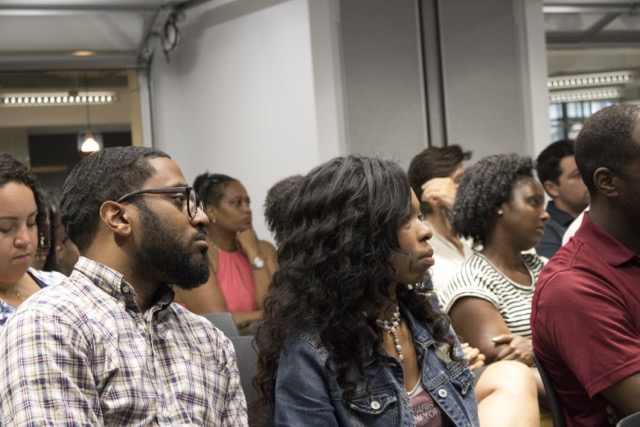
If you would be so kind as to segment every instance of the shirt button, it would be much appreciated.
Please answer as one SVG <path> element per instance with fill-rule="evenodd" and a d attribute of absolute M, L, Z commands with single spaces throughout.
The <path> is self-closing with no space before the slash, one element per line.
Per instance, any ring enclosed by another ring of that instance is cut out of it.
<path fill-rule="evenodd" d="M 122 288 L 122 292 L 125 293 L 129 293 L 130 291 L 129 287 L 126 285 L 125 284 Z"/>
<path fill-rule="evenodd" d="M 381 407 L 380 403 L 376 401 L 372 401 L 370 406 L 371 406 L 372 409 L 377 410 Z"/>
<path fill-rule="evenodd" d="M 446 398 L 448 395 L 447 391 L 445 389 L 441 389 L 438 391 L 438 395 L 442 398 Z"/>

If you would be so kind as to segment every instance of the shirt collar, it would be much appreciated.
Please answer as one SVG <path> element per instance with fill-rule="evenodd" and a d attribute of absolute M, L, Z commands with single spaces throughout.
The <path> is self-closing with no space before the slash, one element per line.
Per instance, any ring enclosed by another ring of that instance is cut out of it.
<path fill-rule="evenodd" d="M 574 217 L 568 213 L 560 209 L 555 205 L 554 201 L 549 201 L 547 205 L 546 209 L 550 216 L 558 223 L 563 226 L 568 227 L 574 219 Z"/>
<path fill-rule="evenodd" d="M 590 218 L 588 212 L 585 212 L 584 218 L 580 227 L 576 232 L 575 237 L 593 251 L 597 253 L 600 258 L 609 265 L 616 267 L 631 261 L 636 261 L 638 258 L 636 254 L 630 250 L 593 222 Z"/>
<path fill-rule="evenodd" d="M 97 262 L 85 257 L 81 256 L 73 268 L 90 279 L 97 287 L 115 299 L 126 303 L 127 308 L 134 306 L 138 309 L 136 301 L 137 294 L 134 287 L 124 279 L 123 275 L 115 270 L 103 264 Z M 173 300 L 175 294 L 167 285 L 158 291 L 158 298 L 154 305 L 161 310 L 169 306 Z"/>

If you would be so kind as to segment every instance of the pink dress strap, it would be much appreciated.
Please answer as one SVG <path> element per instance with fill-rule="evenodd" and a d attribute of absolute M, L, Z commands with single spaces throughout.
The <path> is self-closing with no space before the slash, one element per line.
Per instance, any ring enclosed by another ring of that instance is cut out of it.
<path fill-rule="evenodd" d="M 218 249 L 218 268 L 216 276 L 221 290 L 225 298 L 226 304 L 229 312 L 240 312 L 253 311 L 257 310 L 255 294 L 255 286 L 251 264 L 245 255 L 241 251 L 231 252 L 226 252 Z"/>

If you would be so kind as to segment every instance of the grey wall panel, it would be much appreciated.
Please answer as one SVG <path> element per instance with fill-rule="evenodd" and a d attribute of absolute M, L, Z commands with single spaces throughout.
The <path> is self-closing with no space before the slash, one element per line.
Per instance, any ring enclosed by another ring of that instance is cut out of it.
<path fill-rule="evenodd" d="M 413 156 L 427 146 L 424 96 L 423 92 L 417 6 L 415 0 L 341 0 L 340 6 L 342 54 L 343 62 L 347 144 L 350 152 L 371 155 L 378 155 L 396 160 L 406 167 Z"/>
<path fill-rule="evenodd" d="M 440 2 L 441 40 L 443 48 L 443 63 L 448 140 L 448 144 L 459 144 L 474 151 L 474 159 L 489 154 L 508 152 L 527 153 L 522 93 L 522 77 L 519 71 L 518 41 L 513 2 L 509 0 L 484 0 L 480 2 L 464 0 L 447 0 Z"/>

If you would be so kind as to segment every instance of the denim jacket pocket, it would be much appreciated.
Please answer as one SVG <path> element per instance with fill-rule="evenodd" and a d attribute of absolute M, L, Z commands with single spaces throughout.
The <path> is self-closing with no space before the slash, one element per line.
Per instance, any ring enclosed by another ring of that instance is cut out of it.
<path fill-rule="evenodd" d="M 471 370 L 467 368 L 468 369 L 464 369 L 456 375 L 451 377 L 450 381 L 457 390 L 464 396 L 471 390 L 473 390 L 474 380 L 475 382 L 475 377 Z"/>
<path fill-rule="evenodd" d="M 393 386 L 391 386 L 367 391 L 363 389 L 357 389 L 354 396 L 350 399 L 346 401 L 340 399 L 344 408 L 348 414 L 349 424 L 353 426 L 390 426 L 398 424 L 399 411 L 398 406 L 399 405 L 398 398 Z"/>
<path fill-rule="evenodd" d="M 351 409 L 364 415 L 378 415 L 387 411 L 389 406 L 395 404 L 397 401 L 395 394 L 385 394 L 365 394 L 355 397 L 347 403 Z"/>

